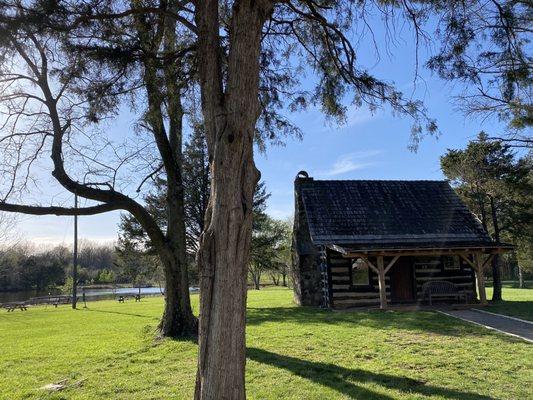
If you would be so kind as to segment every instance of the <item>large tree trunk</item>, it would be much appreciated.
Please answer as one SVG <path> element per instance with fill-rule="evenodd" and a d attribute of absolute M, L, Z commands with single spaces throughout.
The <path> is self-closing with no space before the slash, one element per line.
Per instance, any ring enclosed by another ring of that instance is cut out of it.
<path fill-rule="evenodd" d="M 198 323 L 192 312 L 188 284 L 188 276 L 186 254 L 186 241 L 183 180 L 182 172 L 183 162 L 182 158 L 183 122 L 184 112 L 181 101 L 180 78 L 174 63 L 166 62 L 163 67 L 164 88 L 161 87 L 160 66 L 155 58 L 149 56 L 144 58 L 144 76 L 148 105 L 146 120 L 151 126 L 154 139 L 160 153 L 167 181 L 166 203 L 167 209 L 167 228 L 164 240 L 158 242 L 152 241 L 158 252 L 163 265 L 165 277 L 165 307 L 160 326 L 160 335 L 173 337 L 196 335 Z M 139 14 L 136 18 L 136 26 L 141 45 L 146 50 L 163 45 L 164 50 L 172 54 L 176 49 L 176 21 L 169 16 L 164 19 L 164 24 L 154 28 L 144 19 Z M 165 101 L 168 112 L 168 124 L 166 124 L 163 109 Z M 152 35 L 154 29 L 159 30 L 164 27 L 164 35 Z M 175 1 L 171 1 L 169 8 L 175 7 Z M 133 7 L 138 6 L 139 2 L 133 1 Z"/>
<path fill-rule="evenodd" d="M 523 273 L 522 269 L 519 264 L 518 267 L 518 274 L 519 288 L 522 289 L 524 288 L 524 284 Z"/>
<path fill-rule="evenodd" d="M 199 257 L 200 277 L 200 297 L 201 295 L 199 342 L 200 349 L 197 382 L 196 399 L 244 399 L 245 337 L 245 315 L 247 283 L 247 270 L 252 224 L 252 197 L 258 176 L 252 158 L 252 147 L 240 144 L 241 150 L 236 157 L 228 157 L 222 154 L 215 158 L 216 166 L 220 165 L 221 169 L 213 168 L 212 193 L 212 200 L 208 209 L 212 219 L 202 237 Z M 226 171 L 236 171 L 236 177 L 227 176 Z M 233 143 L 241 140 L 236 137 Z"/>
<path fill-rule="evenodd" d="M 255 125 L 260 112 L 258 98 L 260 40 L 262 27 L 271 10 L 271 2 L 264 0 L 246 0 L 235 2 L 232 11 L 230 30 L 230 46 L 227 73 L 227 84 L 223 85 L 219 32 L 218 1 L 202 0 L 196 7 L 196 20 L 199 31 L 199 61 L 202 102 L 211 166 L 211 196 L 206 215 L 206 229 L 202 235 L 198 257 L 200 273 L 200 316 L 198 368 L 195 399 L 219 399 L 238 400 L 245 399 L 245 330 L 247 274 L 252 227 L 253 194 L 260 175 L 253 161 L 253 142 Z"/>
<path fill-rule="evenodd" d="M 493 289 L 492 301 L 502 301 L 502 282 L 501 277 L 500 258 L 497 253 L 492 260 Z M 496 242 L 500 243 L 500 233 L 498 221 L 496 208 L 494 199 L 491 195 L 490 197 L 491 215 L 493 224 L 494 232 L 494 238 Z"/>
<path fill-rule="evenodd" d="M 184 258 L 180 257 L 178 252 L 167 249 L 164 256 L 162 258 L 165 277 L 165 307 L 159 327 L 161 336 L 172 337 L 192 337 L 197 335 L 198 323 L 196 317 L 193 315 L 190 302 L 187 274 L 187 267 Z"/>
<path fill-rule="evenodd" d="M 72 308 L 75 309 L 77 308 L 77 297 L 78 275 L 78 217 L 76 214 L 74 217 L 74 240 L 73 259 L 72 282 Z M 75 208 L 78 208 L 78 197 L 75 193 Z"/>

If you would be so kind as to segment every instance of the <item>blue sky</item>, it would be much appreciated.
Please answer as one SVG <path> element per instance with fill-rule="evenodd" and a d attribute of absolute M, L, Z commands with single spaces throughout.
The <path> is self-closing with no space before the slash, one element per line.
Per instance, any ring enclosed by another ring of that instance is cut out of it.
<path fill-rule="evenodd" d="M 439 167 L 439 157 L 446 152 L 447 148 L 461 148 L 483 128 L 489 132 L 497 125 L 494 120 L 483 124 L 478 121 L 467 120 L 459 113 L 454 111 L 454 107 L 450 102 L 450 89 L 441 82 L 435 79 L 425 100 L 432 116 L 437 119 L 441 134 L 437 137 L 427 137 L 421 142 L 417 153 L 408 150 L 410 135 L 411 121 L 405 118 L 396 118 L 387 110 L 380 110 L 373 115 L 365 109 L 351 109 L 347 125 L 339 127 L 329 127 L 319 112 L 309 112 L 295 116 L 294 120 L 305 134 L 302 141 L 294 140 L 288 141 L 285 147 L 271 147 L 266 154 L 260 154 L 257 158 L 257 163 L 269 190 L 272 194 L 269 204 L 269 211 L 272 216 L 282 218 L 292 214 L 293 196 L 292 185 L 294 177 L 299 170 L 305 170 L 316 179 L 444 179 Z"/>
<path fill-rule="evenodd" d="M 482 121 L 478 119 L 466 119 L 456 108 L 451 97 L 458 94 L 460 89 L 442 81 L 420 66 L 418 82 L 413 86 L 415 67 L 415 48 L 408 32 L 404 32 L 403 39 L 389 45 L 389 52 L 382 52 L 378 58 L 368 40 L 359 48 L 359 61 L 378 77 L 394 83 L 400 90 L 424 101 L 431 117 L 437 120 L 441 134 L 439 138 L 427 137 L 421 142 L 417 154 L 408 150 L 411 122 L 408 118 L 394 117 L 388 109 L 379 110 L 372 114 L 366 108 L 358 109 L 350 107 L 346 124 L 342 126 L 330 126 L 317 108 L 287 115 L 304 133 L 303 141 L 292 138 L 287 140 L 285 146 L 269 146 L 265 154 L 256 153 L 256 162 L 271 195 L 267 211 L 275 218 L 287 218 L 293 214 L 293 179 L 299 170 L 307 170 L 311 176 L 320 179 L 443 179 L 439 166 L 439 157 L 449 148 L 461 148 L 481 130 L 491 133 L 502 133 L 503 125 L 493 119 Z M 48 244 L 72 241 L 72 218 L 48 216 L 44 217 L 20 216 L 18 226 L 20 233 L 27 240 Z M 80 217 L 80 237 L 102 242 L 116 239 L 118 211 L 110 214 L 88 217 Z M 383 45 L 387 39 L 384 32 L 376 32 L 377 43 Z M 421 47 L 419 56 L 421 65 L 429 53 L 428 49 Z M 312 74 L 308 73 L 307 77 L 303 78 L 303 85 L 309 85 L 312 81 Z M 112 129 L 123 130 L 128 128 L 119 124 Z"/>

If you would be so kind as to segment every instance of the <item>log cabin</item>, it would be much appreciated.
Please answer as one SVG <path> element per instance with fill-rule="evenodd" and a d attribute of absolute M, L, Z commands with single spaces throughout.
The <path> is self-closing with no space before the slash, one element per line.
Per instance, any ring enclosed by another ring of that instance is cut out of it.
<path fill-rule="evenodd" d="M 301 305 L 321 306 L 326 308 L 379 307 L 384 309 L 393 304 L 424 304 L 426 289 L 434 283 L 446 282 L 443 287 L 450 287 L 468 302 L 486 303 L 485 282 L 485 271 L 495 254 L 512 250 L 512 245 L 494 242 L 478 220 L 469 210 L 446 181 L 354 180 L 315 180 L 302 170 L 295 179 L 295 211 L 292 252 L 294 291 L 296 302 Z M 443 301 L 457 301 L 443 297 Z"/>

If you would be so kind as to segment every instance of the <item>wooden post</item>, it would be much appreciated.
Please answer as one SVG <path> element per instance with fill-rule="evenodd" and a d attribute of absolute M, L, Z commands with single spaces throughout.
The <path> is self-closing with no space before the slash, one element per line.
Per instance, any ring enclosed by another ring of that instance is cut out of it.
<path fill-rule="evenodd" d="M 481 254 L 477 253 L 479 254 L 475 254 L 476 276 L 477 287 L 480 300 L 480 302 L 483 306 L 487 304 L 486 292 L 485 287 L 484 267 L 484 263 L 482 259 Z"/>
<path fill-rule="evenodd" d="M 78 217 L 75 213 L 74 218 L 74 242 L 73 259 L 72 282 L 73 286 L 72 287 L 72 308 L 75 309 L 77 308 L 77 295 L 78 273 Z M 75 208 L 79 207 L 78 206 L 78 197 L 75 193 Z"/>
<path fill-rule="evenodd" d="M 379 281 L 380 303 L 380 308 L 382 309 L 386 309 L 387 307 L 386 290 L 385 273 L 384 262 L 383 256 L 378 256 L 377 259 L 378 277 Z"/>

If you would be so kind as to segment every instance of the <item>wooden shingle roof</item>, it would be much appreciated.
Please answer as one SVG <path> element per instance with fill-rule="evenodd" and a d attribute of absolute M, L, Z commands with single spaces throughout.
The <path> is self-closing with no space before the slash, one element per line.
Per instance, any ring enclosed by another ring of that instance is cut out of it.
<path fill-rule="evenodd" d="M 339 181 L 332 180 L 324 181 L 309 178 L 301 180 L 299 185 L 312 241 L 316 245 L 348 245 L 352 248 L 394 247 L 439 247 L 476 246 L 494 244 L 477 219 L 462 202 L 446 181 L 377 181 L 363 180 Z"/>

